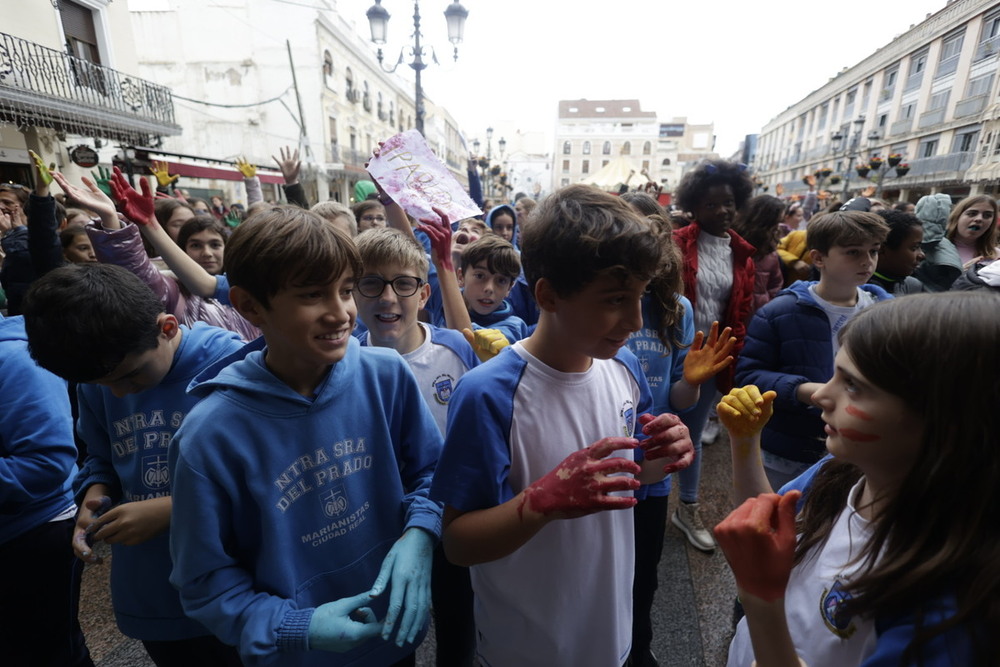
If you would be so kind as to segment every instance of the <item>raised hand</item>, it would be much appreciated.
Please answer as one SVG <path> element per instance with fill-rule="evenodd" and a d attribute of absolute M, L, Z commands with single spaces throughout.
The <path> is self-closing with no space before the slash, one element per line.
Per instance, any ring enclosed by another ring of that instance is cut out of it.
<path fill-rule="evenodd" d="M 273 156 L 272 157 L 278 165 L 286 185 L 290 185 L 297 184 L 301 167 L 301 163 L 299 160 L 299 150 L 288 147 L 280 147 L 281 160 Z"/>
<path fill-rule="evenodd" d="M 671 461 L 664 466 L 664 473 L 669 474 L 687 468 L 694 460 L 695 453 L 688 429 L 675 414 L 666 413 L 656 416 L 648 413 L 639 416 L 639 422 L 642 426 L 642 432 L 649 437 L 639 443 L 646 459 L 667 459 Z"/>
<path fill-rule="evenodd" d="M 728 561 L 742 595 L 750 594 L 768 603 L 783 599 L 793 564 L 796 541 L 795 524 L 796 504 L 802 493 L 794 489 L 781 496 L 774 494 L 763 494 L 747 500 L 715 527 L 713 532 Z"/>
<path fill-rule="evenodd" d="M 114 201 L 93 181 L 85 177 L 82 178 L 84 188 L 77 187 L 69 183 L 61 172 L 52 172 L 53 179 L 70 200 L 74 201 L 83 207 L 92 211 L 100 216 L 102 220 L 110 222 L 118 218 Z M 111 226 L 106 223 L 106 227 Z"/>
<path fill-rule="evenodd" d="M 50 172 L 50 167 L 46 166 L 40 156 L 32 150 L 28 150 L 29 154 L 33 161 L 38 179 L 44 185 L 46 190 L 53 180 L 53 178 Z"/>
<path fill-rule="evenodd" d="M 509 341 L 503 333 L 497 329 L 479 329 L 473 330 L 466 328 L 462 330 L 463 335 L 472 347 L 475 353 L 481 362 L 486 362 L 493 358 L 498 354 L 506 347 L 510 345 Z"/>
<path fill-rule="evenodd" d="M 451 225 L 447 215 L 438 208 L 432 209 L 439 215 L 439 219 L 422 218 L 417 229 L 424 232 L 430 238 L 432 250 L 432 260 L 444 270 L 454 271 L 451 249 L 452 233 Z"/>
<path fill-rule="evenodd" d="M 623 449 L 634 449 L 638 443 L 633 438 L 609 437 L 592 444 L 587 448 L 573 452 L 551 471 L 525 489 L 518 511 L 523 514 L 525 506 L 532 511 L 553 519 L 574 518 L 605 510 L 624 509 L 634 506 L 637 501 L 634 497 L 608 495 L 615 491 L 636 490 L 641 483 L 632 476 L 641 473 L 640 465 L 631 460 L 619 457 L 608 457 L 611 453 Z M 617 475 L 613 473 L 631 473 L 631 475 Z"/>
<path fill-rule="evenodd" d="M 683 366 L 683 375 L 685 381 L 694 386 L 702 384 L 733 363 L 734 358 L 731 353 L 736 343 L 736 338 L 731 336 L 731 327 L 726 327 L 719 336 L 719 324 L 716 320 L 711 327 L 707 343 L 703 346 L 705 342 L 705 335 L 703 331 L 698 331 L 691 347 L 687 352 Z"/>
<path fill-rule="evenodd" d="M 146 178 L 140 178 L 141 193 L 136 191 L 128 182 L 120 170 L 115 166 L 112 181 L 113 197 L 125 217 L 138 224 L 145 225 L 153 225 L 158 224 L 154 214 L 154 200 L 152 190 Z"/>
<path fill-rule="evenodd" d="M 388 641 L 398 618 L 399 624 L 394 643 L 399 647 L 406 643 L 412 644 L 425 624 L 430 610 L 430 584 L 434 539 L 431 534 L 419 528 L 410 528 L 405 531 L 386 556 L 370 593 L 372 598 L 380 596 L 386 589 L 387 584 L 390 591 L 389 607 L 381 632 L 382 639 Z"/>
<path fill-rule="evenodd" d="M 169 165 L 164 161 L 152 161 L 151 172 L 155 176 L 160 187 L 167 187 L 179 179 L 178 175 L 171 176 L 169 173 Z"/>
<path fill-rule="evenodd" d="M 337 652 L 346 652 L 379 634 L 381 626 L 369 606 L 372 597 L 368 591 L 355 596 L 342 599 L 320 605 L 315 609 L 308 628 L 309 649 Z"/>
<path fill-rule="evenodd" d="M 758 435 L 773 413 L 773 402 L 776 397 L 776 391 L 767 391 L 763 395 L 755 385 L 748 385 L 744 387 L 732 389 L 717 405 L 717 412 L 723 425 L 729 432 L 732 438 L 748 438 Z"/>
<path fill-rule="evenodd" d="M 256 175 L 256 166 L 248 162 L 245 157 L 242 156 L 235 159 L 235 164 L 237 169 L 245 179 L 253 179 Z"/>
<path fill-rule="evenodd" d="M 98 166 L 97 172 L 92 171 L 91 175 L 98 188 L 108 196 L 112 196 L 111 183 L 112 174 L 106 167 Z"/>

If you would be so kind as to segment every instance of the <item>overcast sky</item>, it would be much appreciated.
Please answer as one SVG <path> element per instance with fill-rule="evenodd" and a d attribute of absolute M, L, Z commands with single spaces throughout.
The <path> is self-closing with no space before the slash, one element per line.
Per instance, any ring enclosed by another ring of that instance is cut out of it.
<path fill-rule="evenodd" d="M 615 0 L 611 2 L 570 2 L 566 0 L 460 0 L 470 12 L 457 64 L 452 61 L 443 12 L 451 0 L 422 0 L 420 4 L 424 41 L 434 46 L 444 67 L 431 66 L 422 75 L 425 93 L 452 113 L 469 138 L 485 139 L 485 127 L 499 124 L 552 133 L 559 99 L 639 99 L 644 111 L 656 111 L 661 119 L 686 115 L 690 122 L 715 122 L 718 153 L 729 156 L 746 134 L 755 133 L 777 114 L 823 84 L 844 67 L 853 65 L 944 6 L 947 0 L 852 0 L 815 4 L 784 0 Z M 413 0 L 381 0 L 391 15 L 386 60 L 394 62 L 412 30 Z M 337 0 L 339 12 L 357 17 L 357 29 L 369 36 L 365 13 L 375 0 Z"/>

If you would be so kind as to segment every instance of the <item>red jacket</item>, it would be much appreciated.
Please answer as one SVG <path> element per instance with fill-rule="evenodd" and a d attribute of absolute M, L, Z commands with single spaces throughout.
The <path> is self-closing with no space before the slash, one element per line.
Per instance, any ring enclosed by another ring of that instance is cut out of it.
<path fill-rule="evenodd" d="M 724 310 L 720 328 L 728 326 L 732 328 L 732 334 L 737 340 L 733 351 L 734 363 L 716 377 L 716 385 L 721 392 L 726 393 L 732 388 L 737 358 L 743 346 L 748 322 L 752 313 L 756 269 L 752 257 L 756 249 L 733 231 L 728 230 L 733 260 L 733 285 L 729 301 Z M 696 291 L 698 265 L 697 239 L 701 231 L 696 221 L 673 232 L 673 238 L 683 257 L 682 275 L 686 297 L 690 300 L 694 309 L 696 302 Z"/>

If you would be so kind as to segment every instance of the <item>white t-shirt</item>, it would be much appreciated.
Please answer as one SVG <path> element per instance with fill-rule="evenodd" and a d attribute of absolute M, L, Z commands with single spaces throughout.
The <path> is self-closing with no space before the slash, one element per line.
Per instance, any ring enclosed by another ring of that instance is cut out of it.
<path fill-rule="evenodd" d="M 419 323 L 424 330 L 424 342 L 415 350 L 402 356 L 416 377 L 421 392 L 443 436 L 445 434 L 448 404 L 453 390 L 458 381 L 468 369 L 467 365 L 450 347 L 438 343 L 433 339 L 430 328 L 427 324 Z"/>
<path fill-rule="evenodd" d="M 618 354 L 623 359 L 596 360 L 584 373 L 563 373 L 548 367 L 517 343 L 464 377 L 453 399 L 446 443 L 435 477 L 432 498 L 463 511 L 492 507 L 509 499 L 556 467 L 566 456 L 604 437 L 633 435 L 640 411 L 649 409 L 648 389 L 634 356 L 626 349 Z M 576 667 L 616 667 L 626 661 L 631 645 L 632 593 L 634 546 L 632 510 L 615 510 L 549 523 L 511 555 L 470 568 L 475 600 L 478 658 L 487 667 L 572 665 Z M 634 459 L 633 451 L 623 450 L 610 455 Z"/>
<path fill-rule="evenodd" d="M 875 303 L 876 299 L 872 294 L 857 287 L 857 303 L 853 306 L 838 306 L 824 300 L 817 294 L 815 283 L 808 288 L 811 295 L 819 306 L 825 311 L 829 320 L 831 329 L 831 341 L 834 358 L 839 350 L 838 332 L 852 317 L 863 309 Z"/>
<path fill-rule="evenodd" d="M 862 479 L 849 492 L 847 506 L 837 518 L 825 543 L 812 551 L 806 559 L 793 569 L 786 591 L 785 606 L 790 633 L 797 652 L 810 667 L 845 667 L 859 664 L 876 649 L 877 636 L 873 620 L 855 617 L 843 618 L 837 616 L 838 605 L 846 598 L 842 588 L 859 568 L 859 564 L 851 562 L 871 536 L 870 523 L 855 512 L 855 503 L 862 486 Z M 750 667 L 754 656 L 746 619 L 740 621 L 730 647 L 728 667 Z"/>

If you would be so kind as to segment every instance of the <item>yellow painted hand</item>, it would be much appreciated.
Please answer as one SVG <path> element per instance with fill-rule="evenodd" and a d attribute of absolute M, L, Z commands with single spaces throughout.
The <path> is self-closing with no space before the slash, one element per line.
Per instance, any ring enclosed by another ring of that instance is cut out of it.
<path fill-rule="evenodd" d="M 151 167 L 151 171 L 156 178 L 159 186 L 166 187 L 178 180 L 180 176 L 176 175 L 171 176 L 169 173 L 169 167 L 167 163 L 163 161 L 154 161 Z"/>
<path fill-rule="evenodd" d="M 235 163 L 238 171 L 242 174 L 245 179 L 251 179 L 255 177 L 256 173 L 256 166 L 248 162 L 245 157 L 242 156 L 236 159 Z"/>
<path fill-rule="evenodd" d="M 466 339 L 472 347 L 480 361 L 484 362 L 488 361 L 494 357 L 504 348 L 509 346 L 509 342 L 502 332 L 496 329 L 480 329 L 473 331 L 469 329 L 463 329 L 462 332 Z"/>
<path fill-rule="evenodd" d="M 761 394 L 756 386 L 750 385 L 739 388 L 735 388 L 725 395 L 717 406 L 717 412 L 722 423 L 730 433 L 731 437 L 740 438 L 752 437 L 760 432 L 773 413 L 773 402 L 777 393 L 771 390 Z"/>
<path fill-rule="evenodd" d="M 689 384 L 695 386 L 702 384 L 713 377 L 732 363 L 734 359 L 731 353 L 737 339 L 731 336 L 731 327 L 726 327 L 719 336 L 719 324 L 716 320 L 712 325 L 707 342 L 705 342 L 705 334 L 701 331 L 697 332 L 692 345 L 688 351 L 683 366 L 683 372 L 684 380 Z"/>
<path fill-rule="evenodd" d="M 48 186 L 53 180 L 49 167 L 45 165 L 42 159 L 38 154 L 31 150 L 28 150 L 29 154 L 33 161 L 38 175 L 45 186 Z"/>

